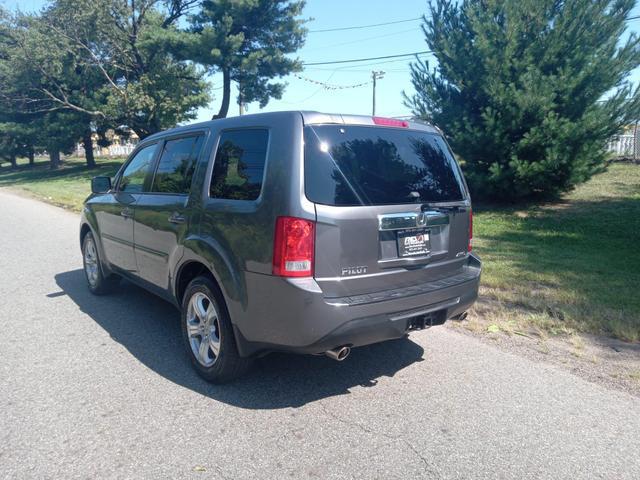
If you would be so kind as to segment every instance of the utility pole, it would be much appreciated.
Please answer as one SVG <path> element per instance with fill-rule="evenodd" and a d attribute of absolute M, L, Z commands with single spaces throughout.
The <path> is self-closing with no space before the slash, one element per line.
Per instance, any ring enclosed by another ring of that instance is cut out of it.
<path fill-rule="evenodd" d="M 638 121 L 637 119 L 634 126 L 633 141 L 633 159 L 634 163 L 638 163 L 639 154 L 638 135 Z"/>
<path fill-rule="evenodd" d="M 372 115 L 375 116 L 376 112 L 376 83 L 378 79 L 382 79 L 385 73 L 384 71 L 372 71 L 373 94 L 372 101 Z"/>

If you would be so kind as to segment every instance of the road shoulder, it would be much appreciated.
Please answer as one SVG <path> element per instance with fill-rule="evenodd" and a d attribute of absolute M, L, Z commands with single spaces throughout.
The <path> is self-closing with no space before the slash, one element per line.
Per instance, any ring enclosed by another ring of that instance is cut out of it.
<path fill-rule="evenodd" d="M 493 307 L 482 296 L 478 302 L 470 311 L 467 319 L 460 321 L 449 320 L 447 328 L 478 339 L 484 343 L 492 345 L 503 351 L 516 354 L 535 361 L 555 365 L 590 382 L 612 389 L 628 393 L 636 397 L 640 397 L 640 343 L 631 343 L 603 336 L 578 333 L 551 335 L 543 331 L 529 328 L 525 331 L 497 328 L 488 314 Z"/>

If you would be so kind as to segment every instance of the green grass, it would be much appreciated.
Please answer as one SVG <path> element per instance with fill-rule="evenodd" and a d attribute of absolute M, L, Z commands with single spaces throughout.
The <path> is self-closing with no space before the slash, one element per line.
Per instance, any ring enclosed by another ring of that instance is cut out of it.
<path fill-rule="evenodd" d="M 544 334 L 580 332 L 603 334 L 631 341 L 640 341 L 640 165 L 614 164 L 607 171 L 581 186 L 558 203 L 522 208 L 496 208 L 476 206 L 474 221 L 475 249 L 484 261 L 482 296 L 484 300 L 476 309 L 484 324 L 510 333 L 533 329 Z M 88 171 L 81 159 L 70 159 L 57 171 L 49 170 L 47 162 L 39 162 L 32 168 L 22 164 L 18 169 L 0 168 L 0 186 L 23 190 L 40 199 L 77 211 L 89 193 L 91 177 L 98 175 L 113 175 L 123 159 L 98 159 L 98 168 Z"/>
<path fill-rule="evenodd" d="M 516 209 L 478 208 L 474 217 L 476 250 L 484 262 L 483 293 L 501 307 L 492 306 L 483 313 L 499 324 L 510 322 L 510 328 L 535 327 L 549 333 L 562 333 L 576 331 L 608 335 L 630 341 L 640 341 L 640 166 L 629 164 L 612 164 L 609 169 L 578 188 L 561 202 L 550 205 Z"/>
<path fill-rule="evenodd" d="M 65 160 L 62 166 L 57 170 L 50 170 L 48 160 L 36 161 L 34 167 L 29 167 L 25 161 L 20 161 L 17 169 L 12 170 L 8 165 L 0 167 L 0 187 L 8 187 L 26 192 L 37 198 L 62 207 L 76 211 L 80 211 L 83 202 L 90 192 L 90 181 L 92 177 L 102 175 L 113 176 L 124 160 L 123 158 L 96 158 L 97 167 L 93 169 L 87 169 L 84 159 L 69 158 Z"/>

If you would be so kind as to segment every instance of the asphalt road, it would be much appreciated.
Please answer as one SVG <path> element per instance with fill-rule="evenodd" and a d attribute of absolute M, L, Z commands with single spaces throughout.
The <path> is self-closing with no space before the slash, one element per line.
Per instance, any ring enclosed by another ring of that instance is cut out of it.
<path fill-rule="evenodd" d="M 199 379 L 191 369 L 180 342 L 177 310 L 138 288 L 126 283 L 110 297 L 93 297 L 85 287 L 78 242 L 78 215 L 0 190 L 0 477 L 11 479 L 34 478 L 320 478 L 324 479 L 457 478 L 640 478 L 640 398 L 605 389 L 562 370 L 499 351 L 472 338 L 441 328 L 414 334 L 408 339 L 354 350 L 348 360 L 340 364 L 324 357 L 272 355 L 258 361 L 252 373 L 234 385 L 212 386 Z"/>

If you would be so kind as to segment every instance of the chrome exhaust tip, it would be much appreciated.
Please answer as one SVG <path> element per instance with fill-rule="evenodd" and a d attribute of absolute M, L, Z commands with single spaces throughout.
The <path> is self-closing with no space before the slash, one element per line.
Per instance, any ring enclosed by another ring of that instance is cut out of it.
<path fill-rule="evenodd" d="M 452 317 L 451 316 L 452 320 L 461 321 L 463 321 L 467 319 L 468 313 L 469 312 L 465 311 L 461 313 Z"/>
<path fill-rule="evenodd" d="M 325 355 L 332 359 L 340 362 L 346 359 L 350 355 L 351 348 L 347 346 L 341 346 L 343 347 L 338 347 L 331 350 L 325 351 Z"/>

